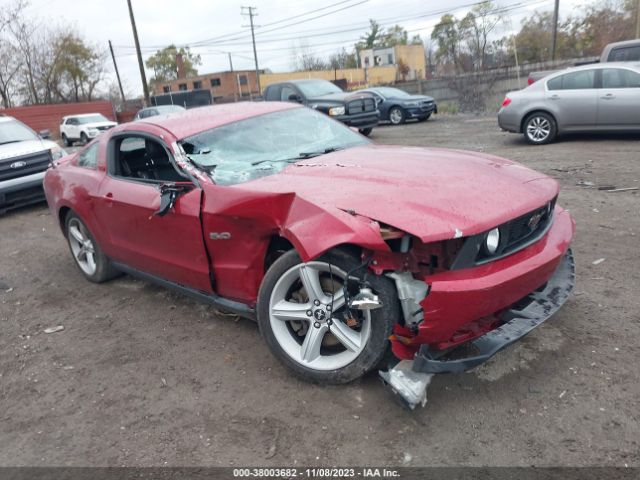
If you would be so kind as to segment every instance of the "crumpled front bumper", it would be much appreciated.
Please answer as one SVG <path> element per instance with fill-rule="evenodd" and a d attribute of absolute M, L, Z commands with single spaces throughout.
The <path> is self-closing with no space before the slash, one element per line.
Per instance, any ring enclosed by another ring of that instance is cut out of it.
<path fill-rule="evenodd" d="M 446 351 L 432 352 L 427 345 L 423 345 L 412 361 L 404 360 L 389 370 L 379 372 L 381 378 L 404 406 L 413 409 L 417 406 L 427 404 L 426 389 L 435 373 L 460 373 L 482 364 L 498 352 L 521 339 L 552 316 L 569 298 L 575 283 L 575 264 L 570 248 L 565 254 L 555 272 L 542 289 L 533 292 L 506 311 L 501 316 L 506 322 L 499 327 L 469 342 Z M 463 354 L 470 351 L 473 353 Z"/>
<path fill-rule="evenodd" d="M 477 366 L 486 361 L 501 350 L 517 341 L 551 317 L 566 301 L 570 295 L 575 284 L 575 265 L 572 252 L 569 248 L 555 272 L 542 289 L 533 292 L 506 311 L 501 314 L 501 319 L 506 320 L 504 324 L 482 336 L 449 351 L 433 353 L 427 345 L 422 345 L 419 351 L 414 358 L 412 371 L 426 373 L 455 373 L 462 372 Z M 455 355 L 462 349 L 475 351 L 470 355 L 459 357 Z"/>

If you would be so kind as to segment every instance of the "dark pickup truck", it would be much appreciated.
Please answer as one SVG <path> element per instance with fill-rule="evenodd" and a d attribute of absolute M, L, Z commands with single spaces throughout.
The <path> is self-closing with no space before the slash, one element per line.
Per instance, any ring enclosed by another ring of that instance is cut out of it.
<path fill-rule="evenodd" d="M 299 103 L 322 112 L 343 123 L 348 126 L 357 128 L 364 135 L 369 135 L 374 127 L 378 124 L 379 116 L 375 99 L 370 93 L 351 93 L 345 92 L 329 81 L 317 79 L 293 80 L 269 85 L 264 92 L 264 101 L 286 101 Z"/>

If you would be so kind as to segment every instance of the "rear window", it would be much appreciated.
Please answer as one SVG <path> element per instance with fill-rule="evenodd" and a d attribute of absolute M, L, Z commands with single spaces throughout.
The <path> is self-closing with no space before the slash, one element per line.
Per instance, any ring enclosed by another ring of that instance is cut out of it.
<path fill-rule="evenodd" d="M 640 61 L 640 45 L 635 46 L 621 47 L 615 48 L 611 51 L 609 55 L 607 60 L 608 62 L 625 61 Z"/>
<path fill-rule="evenodd" d="M 553 78 L 547 82 L 547 88 L 550 90 L 563 90 L 586 89 L 594 88 L 595 70 L 585 70 L 583 71 L 573 72 Z"/>

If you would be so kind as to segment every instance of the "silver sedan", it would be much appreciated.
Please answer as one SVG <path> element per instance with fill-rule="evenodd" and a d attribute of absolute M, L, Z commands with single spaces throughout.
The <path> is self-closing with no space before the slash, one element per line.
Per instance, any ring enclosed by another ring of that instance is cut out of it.
<path fill-rule="evenodd" d="M 640 131 L 640 63 L 620 62 L 618 63 L 594 64 L 567 69 L 550 75 L 522 90 L 508 93 L 498 114 L 498 124 L 503 130 L 523 134 L 528 143 L 539 145 L 552 142 L 560 133 L 582 131 Z"/>

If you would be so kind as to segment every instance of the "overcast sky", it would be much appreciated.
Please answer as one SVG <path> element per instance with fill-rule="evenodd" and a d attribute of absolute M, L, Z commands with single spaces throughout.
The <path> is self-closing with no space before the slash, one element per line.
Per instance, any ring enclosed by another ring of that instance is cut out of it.
<path fill-rule="evenodd" d="M 292 48 L 304 45 L 319 56 L 325 56 L 343 47 L 350 48 L 367 29 L 368 19 L 373 18 L 384 26 L 399 24 L 406 28 L 410 35 L 418 34 L 427 39 L 442 13 L 450 12 L 459 17 L 465 14 L 474 0 L 323 0 L 255 0 L 246 3 L 234 0 L 132 0 L 137 27 L 144 58 L 148 57 L 158 48 L 173 43 L 179 45 L 192 45 L 192 50 L 202 55 L 202 64 L 199 68 L 200 74 L 229 69 L 228 52 L 232 54 L 234 69 L 253 69 L 253 55 L 247 17 L 241 16 L 241 5 L 256 6 L 256 37 L 259 66 L 277 71 L 288 71 L 292 63 Z M 125 90 L 131 94 L 141 94 L 141 88 L 126 0 L 30 0 L 28 16 L 37 16 L 48 23 L 71 22 L 86 39 L 107 49 L 108 40 L 112 41 Z M 497 0 L 497 4 L 505 8 L 510 21 L 501 28 L 505 33 L 519 26 L 521 19 L 536 10 L 553 10 L 553 0 Z M 560 16 L 570 15 L 572 8 L 594 0 L 561 0 Z M 0 6 L 7 4 L 11 0 L 0 0 Z"/>

